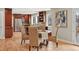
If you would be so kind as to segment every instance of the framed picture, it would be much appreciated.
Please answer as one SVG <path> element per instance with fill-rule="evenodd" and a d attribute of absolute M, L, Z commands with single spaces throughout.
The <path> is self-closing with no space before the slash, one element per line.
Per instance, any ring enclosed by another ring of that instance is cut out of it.
<path fill-rule="evenodd" d="M 56 19 L 55 22 L 57 28 L 58 26 L 61 27 L 67 27 L 67 10 L 63 10 L 61 11 L 57 11 L 55 17 Z"/>

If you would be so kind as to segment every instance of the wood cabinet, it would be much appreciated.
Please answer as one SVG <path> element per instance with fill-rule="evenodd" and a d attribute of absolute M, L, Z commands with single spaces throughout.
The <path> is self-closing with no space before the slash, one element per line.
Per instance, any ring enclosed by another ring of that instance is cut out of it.
<path fill-rule="evenodd" d="M 39 12 L 39 30 L 45 31 L 46 21 L 46 11 L 43 11 Z"/>
<path fill-rule="evenodd" d="M 39 22 L 45 22 L 46 15 L 46 11 L 43 11 L 39 12 Z"/>
<path fill-rule="evenodd" d="M 5 9 L 5 38 L 11 38 L 13 33 L 12 30 L 12 9 L 6 8 Z"/>

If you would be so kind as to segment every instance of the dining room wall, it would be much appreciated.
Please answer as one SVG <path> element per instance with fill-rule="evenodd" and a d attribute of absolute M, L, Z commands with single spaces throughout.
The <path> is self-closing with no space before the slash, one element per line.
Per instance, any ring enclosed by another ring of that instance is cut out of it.
<path fill-rule="evenodd" d="M 55 20 L 56 20 L 55 16 L 57 11 L 66 10 L 67 10 L 67 26 L 68 27 L 64 28 L 65 27 L 59 28 L 57 36 L 58 39 L 61 40 L 69 42 L 73 43 L 71 42 L 73 42 L 72 37 L 72 9 L 70 8 L 53 8 L 51 9 L 52 17 L 52 21 L 53 19 L 52 24 L 52 35 L 55 36 L 56 34 L 56 30 L 57 28 L 55 24 Z"/>
<path fill-rule="evenodd" d="M 0 39 L 5 39 L 5 19 L 4 12 L 4 8 L 0 8 Z"/>
<path fill-rule="evenodd" d="M 73 14 L 72 21 L 73 19 L 72 24 L 72 39 L 74 43 L 79 45 L 79 33 L 77 32 L 76 31 L 76 27 L 77 29 L 76 25 L 77 27 L 76 16 L 79 15 L 79 8 L 73 8 L 72 11 L 73 9 L 72 16 Z"/>

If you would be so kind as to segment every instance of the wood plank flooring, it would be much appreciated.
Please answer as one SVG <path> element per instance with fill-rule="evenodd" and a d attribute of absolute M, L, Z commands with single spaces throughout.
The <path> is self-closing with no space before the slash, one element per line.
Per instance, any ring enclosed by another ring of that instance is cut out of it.
<path fill-rule="evenodd" d="M 19 33 L 14 33 L 14 34 L 13 38 L 5 39 L 0 40 L 0 51 L 29 51 L 28 46 L 28 44 L 25 44 L 21 45 L 21 33 L 17 32 Z M 50 41 L 49 42 L 48 47 L 42 46 L 44 47 L 38 50 L 43 51 L 79 51 L 79 47 L 77 46 L 66 44 L 62 43 L 61 45 L 60 43 L 58 48 L 57 49 L 54 42 Z M 32 51 L 36 51 L 36 49 L 32 49 Z"/>

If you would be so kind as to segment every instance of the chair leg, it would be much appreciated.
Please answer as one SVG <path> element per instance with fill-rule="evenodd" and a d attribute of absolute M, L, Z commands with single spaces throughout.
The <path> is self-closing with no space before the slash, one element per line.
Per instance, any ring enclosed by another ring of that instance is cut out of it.
<path fill-rule="evenodd" d="M 21 40 L 21 46 L 23 41 L 24 40 Z"/>
<path fill-rule="evenodd" d="M 31 51 L 31 46 L 29 46 L 29 51 Z"/>
<path fill-rule="evenodd" d="M 43 43 L 47 48 L 48 45 L 48 40 L 44 40 Z"/>
<path fill-rule="evenodd" d="M 41 43 L 40 42 L 39 47 L 42 48 L 43 43 Z"/>
<path fill-rule="evenodd" d="M 39 51 L 39 47 L 37 45 L 37 51 Z"/>
<path fill-rule="evenodd" d="M 25 44 L 25 39 L 24 42 Z"/>
<path fill-rule="evenodd" d="M 56 46 L 58 49 L 58 42 L 56 42 Z"/>
<path fill-rule="evenodd" d="M 29 50 L 30 52 L 32 47 L 37 49 L 38 52 L 39 50 L 39 46 L 29 46 Z"/>
<path fill-rule="evenodd" d="M 46 40 L 46 48 L 48 45 L 48 40 Z"/>

